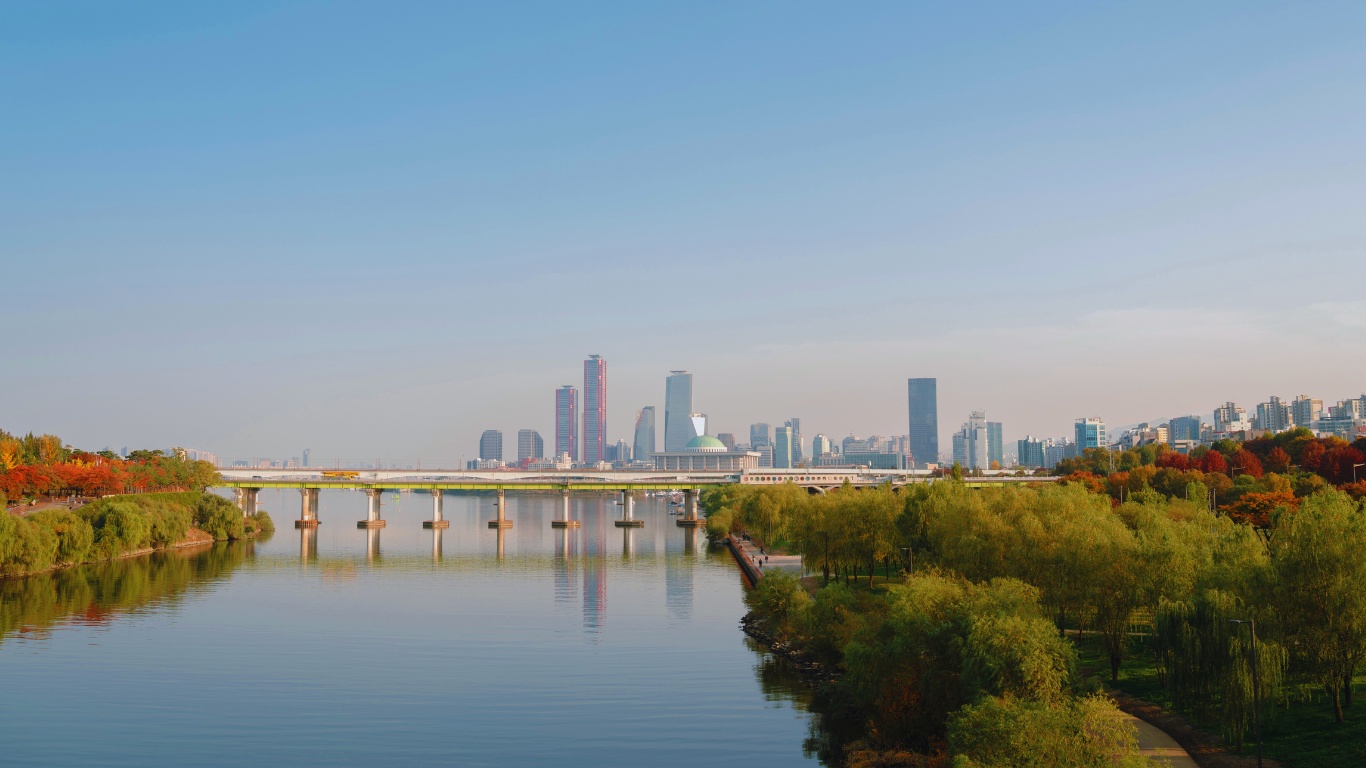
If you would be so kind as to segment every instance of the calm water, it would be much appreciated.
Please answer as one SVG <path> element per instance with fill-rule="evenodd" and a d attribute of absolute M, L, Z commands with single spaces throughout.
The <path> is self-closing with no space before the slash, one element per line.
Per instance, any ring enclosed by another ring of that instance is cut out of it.
<path fill-rule="evenodd" d="M 493 516 L 493 497 L 446 495 L 445 514 L 452 528 L 438 534 L 420 527 L 430 515 L 429 495 L 385 496 L 382 531 L 357 530 L 366 502 L 361 493 L 324 492 L 317 531 L 297 532 L 298 492 L 261 493 L 280 530 L 270 540 L 132 560 L 0 584 L 0 764 L 22 766 L 120 765 L 710 765 L 778 766 L 816 763 L 801 753 L 811 717 L 794 702 L 802 696 L 748 643 L 736 626 L 743 610 L 741 578 L 727 551 L 708 551 L 703 535 L 676 528 L 662 501 L 637 501 L 645 529 L 616 529 L 620 508 L 607 497 L 574 497 L 581 530 L 554 531 L 558 497 L 508 497 L 508 515 L 516 524 L 502 539 L 484 524 Z"/>

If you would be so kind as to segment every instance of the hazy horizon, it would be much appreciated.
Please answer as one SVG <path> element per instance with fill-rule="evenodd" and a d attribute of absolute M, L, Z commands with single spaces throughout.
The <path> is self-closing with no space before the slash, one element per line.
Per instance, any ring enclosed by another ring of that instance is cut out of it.
<path fill-rule="evenodd" d="M 1358 38 L 1366 7 L 1218 3 L 1099 7 L 756 4 L 737 7 L 408 4 L 400 11 L 363 4 L 107 5 L 57 2 L 0 10 L 0 71 L 7 73 L 0 183 L 2 429 L 53 433 L 82 448 L 187 446 L 229 457 L 299 456 L 452 466 L 474 456 L 483 429 L 500 429 L 515 456 L 515 431 L 533 427 L 553 446 L 553 389 L 581 382 L 584 357 L 607 358 L 608 440 L 630 439 L 636 409 L 654 404 L 660 445 L 667 371 L 693 372 L 695 406 L 717 431 L 747 439 L 749 423 L 801 417 L 804 437 L 906 433 L 906 378 L 938 378 L 940 447 L 975 408 L 1004 423 L 1005 438 L 1068 436 L 1075 418 L 1098 415 L 1114 426 L 1181 415 L 1306 393 L 1330 403 L 1366 393 L 1366 172 L 1366 52 Z"/>

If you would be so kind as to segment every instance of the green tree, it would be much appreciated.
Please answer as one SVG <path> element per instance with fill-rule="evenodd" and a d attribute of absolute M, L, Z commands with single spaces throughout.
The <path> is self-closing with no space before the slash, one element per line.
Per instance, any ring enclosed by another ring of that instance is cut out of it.
<path fill-rule="evenodd" d="M 1009 698 L 991 697 L 965 707 L 955 715 L 948 727 L 948 744 L 954 768 L 1137 768 L 1159 764 L 1142 756 L 1137 747 L 1137 730 L 1107 698 L 1094 696 L 1055 704 Z"/>
<path fill-rule="evenodd" d="M 1336 721 L 1343 722 L 1344 696 L 1350 695 L 1350 682 L 1366 648 L 1366 557 L 1366 520 L 1356 502 L 1342 492 L 1321 491 L 1304 500 L 1298 512 L 1281 514 L 1276 519 L 1271 537 L 1272 557 L 1278 584 L 1277 602 L 1293 663 L 1323 687 L 1331 700 Z"/>

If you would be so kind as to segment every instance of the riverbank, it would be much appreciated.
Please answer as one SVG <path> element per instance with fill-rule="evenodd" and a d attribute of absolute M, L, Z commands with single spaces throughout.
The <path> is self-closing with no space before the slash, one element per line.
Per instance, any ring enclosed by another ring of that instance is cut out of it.
<path fill-rule="evenodd" d="M 215 541 L 253 538 L 260 533 L 274 531 L 274 523 L 264 511 L 246 518 L 233 503 L 204 491 L 105 497 L 75 509 L 63 508 L 48 509 L 21 516 L 10 514 L 0 515 L 0 578 L 29 576 L 82 564 L 140 556 L 156 551 L 200 545 Z"/>

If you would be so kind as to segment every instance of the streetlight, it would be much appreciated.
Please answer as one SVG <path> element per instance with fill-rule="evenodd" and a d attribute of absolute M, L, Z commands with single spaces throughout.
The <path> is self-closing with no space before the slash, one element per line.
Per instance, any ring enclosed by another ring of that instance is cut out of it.
<path fill-rule="evenodd" d="M 1262 768 L 1262 740 L 1260 722 L 1260 690 L 1258 672 L 1258 659 L 1256 647 L 1255 619 L 1247 620 L 1229 620 L 1230 625 L 1248 625 L 1251 633 L 1251 644 L 1254 712 L 1254 723 L 1256 742 L 1256 756 L 1258 768 Z"/>
<path fill-rule="evenodd" d="M 830 567 L 829 562 L 829 531 L 822 531 L 824 542 L 823 573 L 825 583 L 828 584 L 829 580 Z"/>

